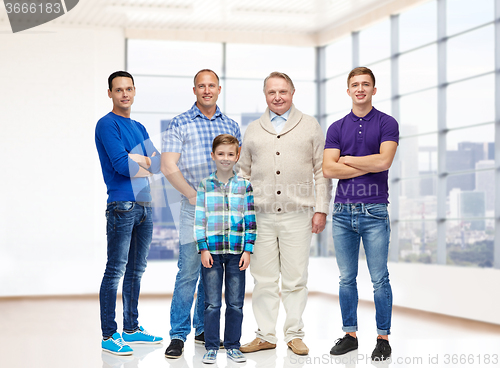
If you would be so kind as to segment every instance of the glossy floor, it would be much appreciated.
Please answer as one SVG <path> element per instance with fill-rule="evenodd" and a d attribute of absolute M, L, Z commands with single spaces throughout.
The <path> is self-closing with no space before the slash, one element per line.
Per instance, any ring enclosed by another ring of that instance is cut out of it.
<path fill-rule="evenodd" d="M 398 308 L 394 308 L 391 341 L 393 352 L 392 362 L 374 364 L 369 358 L 376 341 L 373 303 L 360 302 L 358 316 L 360 330 L 358 334 L 359 350 L 337 357 L 330 356 L 329 351 L 337 337 L 342 337 L 340 312 L 337 297 L 313 293 L 309 298 L 304 319 L 306 336 L 304 340 L 311 350 L 308 356 L 295 356 L 281 339 L 276 349 L 247 354 L 247 363 L 235 363 L 226 358 L 224 350 L 220 350 L 216 365 L 207 365 L 200 362 L 205 350 L 202 345 L 195 344 L 192 335 L 188 337 L 183 356 L 179 359 L 166 359 L 163 354 L 168 343 L 170 297 L 142 297 L 140 303 L 140 323 L 151 333 L 165 337 L 163 344 L 149 346 L 133 346 L 134 354 L 131 358 L 119 357 L 100 351 L 99 308 L 97 297 L 24 299 L 0 299 L 0 314 L 3 320 L 3 332 L 0 336 L 0 367 L 19 368 L 142 368 L 163 367 L 167 368 L 222 367 L 291 367 L 295 368 L 321 366 L 350 367 L 498 367 L 500 363 L 500 326 Z M 245 301 L 242 343 L 252 341 L 256 327 L 251 308 L 251 297 Z M 285 310 L 281 309 L 278 324 L 278 337 L 282 337 L 281 327 Z"/>

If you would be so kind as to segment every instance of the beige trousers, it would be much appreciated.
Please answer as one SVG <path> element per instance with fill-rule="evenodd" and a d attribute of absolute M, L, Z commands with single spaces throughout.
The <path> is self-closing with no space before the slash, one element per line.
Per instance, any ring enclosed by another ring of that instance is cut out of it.
<path fill-rule="evenodd" d="M 295 338 L 304 338 L 302 315 L 306 305 L 308 292 L 307 285 L 309 256 L 312 233 L 312 212 L 294 212 L 281 214 L 266 214 L 258 213 L 256 217 L 258 233 L 250 263 L 250 271 L 254 279 L 255 284 L 252 296 L 252 305 L 258 328 L 257 337 L 272 343 L 277 343 L 276 328 L 280 300 L 279 291 L 279 282 L 281 274 L 281 297 L 286 313 L 284 328 L 285 343 Z"/>

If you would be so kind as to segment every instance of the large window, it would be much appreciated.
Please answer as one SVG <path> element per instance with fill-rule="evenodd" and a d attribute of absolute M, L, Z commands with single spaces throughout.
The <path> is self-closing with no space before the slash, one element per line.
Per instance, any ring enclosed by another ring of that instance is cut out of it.
<path fill-rule="evenodd" d="M 295 86 L 294 102 L 300 110 L 309 115 L 316 115 L 315 49 L 311 47 L 295 47 L 264 45 L 252 45 L 188 42 L 134 40 L 130 39 L 127 43 L 127 68 L 134 75 L 137 92 L 132 117 L 145 125 L 157 148 L 161 148 L 161 133 L 173 117 L 191 108 L 196 99 L 193 93 L 193 78 L 197 71 L 207 68 L 215 71 L 219 76 L 222 90 L 217 103 L 223 112 L 239 123 L 243 134 L 247 125 L 252 121 L 261 116 L 267 107 L 263 91 L 263 79 L 273 71 L 280 71 L 290 75 Z M 174 259 L 178 257 L 179 194 L 162 175 L 155 175 L 151 184 L 154 203 L 154 224 L 153 239 L 149 259 Z M 316 240 L 311 254 L 318 254 Z"/>
<path fill-rule="evenodd" d="M 368 66 L 373 70 L 377 79 L 377 93 L 373 100 L 375 107 L 394 116 L 400 122 L 400 143 L 397 155 L 390 172 L 390 190 L 392 233 L 393 261 L 433 263 L 469 266 L 490 267 L 494 266 L 495 201 L 495 116 L 496 112 L 495 101 L 495 47 L 494 0 L 481 0 L 477 2 L 462 0 L 432 0 L 350 35 L 351 42 L 344 40 L 326 48 L 335 48 L 335 54 L 326 52 L 326 64 L 339 65 L 333 57 L 341 53 L 354 55 L 351 67 Z M 346 73 L 340 67 L 337 72 L 329 69 L 326 78 L 328 125 L 344 115 L 339 111 L 346 103 L 331 100 L 340 100 L 345 87 L 340 88 Z M 329 254 L 335 254 L 331 240 L 328 246 Z"/>
<path fill-rule="evenodd" d="M 136 118 L 145 124 L 150 132 L 156 132 L 155 143 L 160 147 L 160 132 L 168 120 L 189 108 L 194 102 L 192 91 L 192 77 L 199 69 L 210 68 L 220 73 L 222 92 L 219 101 L 221 109 L 240 124 L 243 132 L 248 123 L 262 114 L 266 107 L 262 89 L 263 79 L 273 70 L 283 71 L 291 76 L 296 86 L 294 101 L 303 112 L 317 116 L 325 131 L 330 124 L 346 115 L 352 106 L 346 91 L 346 74 L 354 67 L 362 65 L 370 67 L 375 72 L 377 91 L 374 101 L 375 108 L 394 116 L 400 123 L 400 143 L 397 155 L 390 172 L 390 204 L 392 225 L 391 261 L 416 262 L 485 267 L 500 266 L 500 259 L 495 259 L 494 254 L 500 254 L 500 239 L 495 243 L 495 220 L 500 210 L 495 208 L 496 179 L 499 174 L 495 162 L 495 120 L 500 108 L 495 105 L 495 91 L 499 91 L 495 54 L 499 52 L 495 35 L 494 0 L 429 0 L 400 14 L 383 19 L 366 28 L 344 36 L 329 45 L 318 47 L 305 47 L 128 40 L 128 68 L 137 78 L 138 91 L 134 112 Z M 332 257 L 335 253 L 330 227 L 319 237 L 315 238 L 311 254 Z M 176 231 L 159 230 L 165 243 Z M 164 224 L 172 222 L 173 213 L 163 212 Z M 174 202 L 179 200 L 167 191 Z M 175 257 L 175 248 L 169 254 Z"/>

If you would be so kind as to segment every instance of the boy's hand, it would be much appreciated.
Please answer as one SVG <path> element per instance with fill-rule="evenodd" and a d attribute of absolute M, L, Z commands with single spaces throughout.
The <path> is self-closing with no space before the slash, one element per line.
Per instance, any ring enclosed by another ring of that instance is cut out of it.
<path fill-rule="evenodd" d="M 242 253 L 239 264 L 239 270 L 242 271 L 246 270 L 248 267 L 250 263 L 250 252 L 246 251 Z"/>
<path fill-rule="evenodd" d="M 202 250 L 201 255 L 201 259 L 202 265 L 206 268 L 211 268 L 213 264 L 213 259 L 209 251 L 207 250 Z"/>

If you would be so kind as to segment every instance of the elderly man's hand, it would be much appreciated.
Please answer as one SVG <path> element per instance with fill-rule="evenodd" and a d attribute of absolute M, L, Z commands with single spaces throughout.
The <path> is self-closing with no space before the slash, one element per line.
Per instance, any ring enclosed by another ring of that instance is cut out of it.
<path fill-rule="evenodd" d="M 322 232 L 324 230 L 326 223 L 326 219 L 327 215 L 323 213 L 316 212 L 313 216 L 312 221 L 312 233 L 318 234 Z"/>

